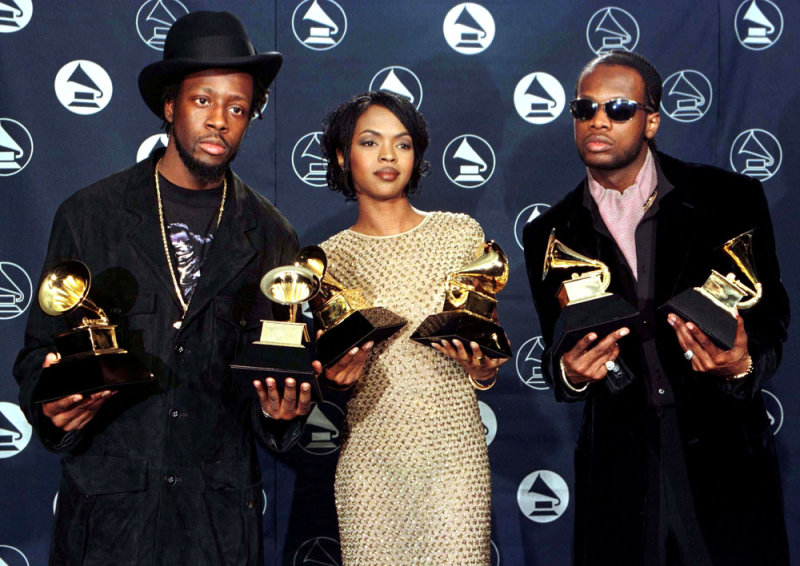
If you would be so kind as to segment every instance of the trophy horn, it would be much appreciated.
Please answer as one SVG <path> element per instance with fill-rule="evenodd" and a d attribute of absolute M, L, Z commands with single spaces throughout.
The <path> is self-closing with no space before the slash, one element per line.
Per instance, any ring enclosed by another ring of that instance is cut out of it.
<path fill-rule="evenodd" d="M 492 239 L 478 246 L 478 257 L 469 264 L 448 275 L 448 285 L 456 282 L 480 292 L 494 295 L 503 289 L 507 284 L 509 275 L 509 265 L 507 257 L 501 247 Z"/>
<path fill-rule="evenodd" d="M 308 301 L 318 293 L 327 264 L 324 252 L 318 246 L 308 246 L 303 248 L 297 253 L 293 264 L 276 267 L 265 274 L 260 281 L 260 291 L 271 300 L 291 307 L 291 314 L 290 321 L 296 320 L 297 307 L 300 303 Z"/>
<path fill-rule="evenodd" d="M 748 293 L 752 297 L 744 301 L 740 301 L 736 307 L 741 310 L 750 308 L 756 304 L 761 298 L 763 293 L 762 284 L 758 281 L 756 271 L 753 262 L 752 244 L 753 230 L 750 230 L 727 241 L 722 247 L 725 252 L 730 256 L 745 276 L 752 283 L 753 289 L 737 281 L 739 287 Z M 729 274 L 727 279 L 736 281 L 732 274 Z"/>
<path fill-rule="evenodd" d="M 94 313 L 100 318 L 99 323 L 108 324 L 108 318 L 102 309 L 89 299 L 88 295 L 91 287 L 91 273 L 89 269 L 82 261 L 70 260 L 58 264 L 45 274 L 38 290 L 38 302 L 43 311 L 50 316 L 61 316 L 82 307 Z M 88 323 L 84 319 L 84 324 Z"/>
<path fill-rule="evenodd" d="M 555 228 L 552 228 L 545 253 L 542 277 L 543 282 L 551 269 L 595 268 L 601 270 L 601 275 L 602 290 L 606 290 L 610 282 L 610 272 L 607 266 L 603 262 L 588 257 L 568 247 L 555 237 Z"/>
<path fill-rule="evenodd" d="M 321 281 L 325 275 L 327 270 L 327 258 L 325 252 L 319 246 L 311 245 L 299 250 L 295 256 L 294 265 L 308 268 L 315 273 Z"/>

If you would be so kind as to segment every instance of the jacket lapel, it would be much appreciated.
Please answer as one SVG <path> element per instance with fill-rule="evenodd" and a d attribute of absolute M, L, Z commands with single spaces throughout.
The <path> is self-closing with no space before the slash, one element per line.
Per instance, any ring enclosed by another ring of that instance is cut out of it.
<path fill-rule="evenodd" d="M 190 303 L 188 311 L 184 319 L 184 324 L 189 323 L 192 318 L 206 307 L 231 281 L 237 277 L 257 253 L 257 247 L 251 240 L 248 233 L 257 226 L 257 220 L 252 209 L 252 204 L 241 180 L 235 175 L 229 172 L 229 197 L 220 223 L 211 246 L 208 257 L 202 268 L 201 276 Z"/>
<path fill-rule="evenodd" d="M 699 222 L 709 222 L 699 218 L 691 187 L 684 182 L 672 159 L 658 153 L 659 184 L 662 188 L 665 184 L 671 188 L 659 201 L 659 209 L 657 215 L 655 299 L 662 302 L 672 297 L 676 293 L 687 264 L 693 244 L 696 240 Z"/>
<path fill-rule="evenodd" d="M 137 166 L 125 190 L 125 205 L 130 215 L 130 224 L 125 237 L 138 252 L 143 265 L 149 272 L 152 279 L 160 282 L 180 313 L 180 304 L 176 295 L 166 259 L 159 220 L 154 181 L 155 164 L 163 153 L 163 150 Z"/>

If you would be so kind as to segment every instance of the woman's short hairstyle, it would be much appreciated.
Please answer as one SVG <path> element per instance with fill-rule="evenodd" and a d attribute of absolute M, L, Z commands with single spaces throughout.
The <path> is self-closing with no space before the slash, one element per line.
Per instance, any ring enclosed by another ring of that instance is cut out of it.
<path fill-rule="evenodd" d="M 384 107 L 394 114 L 407 130 L 412 140 L 414 155 L 413 171 L 404 192 L 407 196 L 412 195 L 417 191 L 421 178 L 429 173 L 430 163 L 424 159 L 424 154 L 429 144 L 429 136 L 425 120 L 412 103 L 406 98 L 388 91 L 370 91 L 358 95 L 341 105 L 327 116 L 323 121 L 323 133 L 321 141 L 322 154 L 327 161 L 327 182 L 330 189 L 344 194 L 348 200 L 356 200 L 356 194 L 349 166 L 351 145 L 358 119 L 372 105 Z M 343 154 L 343 166 L 339 165 L 337 151 Z"/>

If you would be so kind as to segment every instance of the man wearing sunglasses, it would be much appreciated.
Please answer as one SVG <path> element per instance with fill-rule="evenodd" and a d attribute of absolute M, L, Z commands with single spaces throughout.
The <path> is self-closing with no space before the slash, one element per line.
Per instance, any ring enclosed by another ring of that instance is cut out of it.
<path fill-rule="evenodd" d="M 559 401 L 585 401 L 584 420 L 576 451 L 574 564 L 736 565 L 789 564 L 781 491 L 774 444 L 761 395 L 761 384 L 776 372 L 789 319 L 788 297 L 781 283 L 770 216 L 760 182 L 709 166 L 685 163 L 656 151 L 654 140 L 660 123 L 661 78 L 655 68 L 639 54 L 614 50 L 591 61 L 580 73 L 571 110 L 578 153 L 588 173 L 575 190 L 524 228 L 524 245 L 529 279 L 546 347 L 541 366 Z M 638 310 L 637 318 L 605 335 L 588 331 L 573 348 L 559 356 L 552 352 L 554 331 L 561 309 L 555 296 L 563 277 L 542 277 L 543 258 L 552 229 L 558 240 L 574 251 L 607 264 L 611 274 L 610 292 L 620 295 Z M 702 285 L 723 254 L 719 247 L 731 238 L 753 229 L 752 253 L 764 296 L 756 306 L 738 314 L 735 344 L 729 351 L 717 347 L 696 325 L 657 309 L 684 289 Z"/>

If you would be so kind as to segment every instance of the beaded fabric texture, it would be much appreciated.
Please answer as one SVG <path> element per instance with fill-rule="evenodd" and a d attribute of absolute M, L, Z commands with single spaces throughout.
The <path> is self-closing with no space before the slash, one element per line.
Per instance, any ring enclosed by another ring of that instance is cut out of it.
<path fill-rule="evenodd" d="M 363 378 L 357 382 L 347 406 L 347 428 L 336 472 L 335 491 L 344 566 L 409 565 L 426 564 L 441 566 L 487 565 L 490 561 L 490 503 L 491 491 L 488 452 L 475 394 L 467 375 L 457 362 L 408 338 L 427 315 L 442 311 L 446 274 L 473 262 L 478 245 L 485 241 L 478 222 L 464 214 L 437 212 L 428 214 L 415 229 L 396 235 L 375 238 L 345 229 L 322 244 L 331 274 L 348 288 L 360 288 L 369 303 L 389 309 L 410 321 L 396 336 L 376 346 L 368 359 Z"/>

